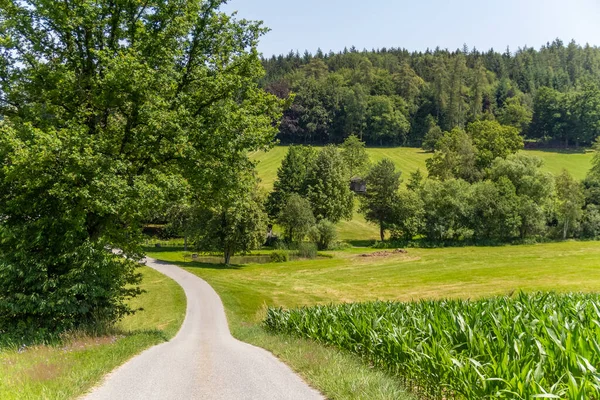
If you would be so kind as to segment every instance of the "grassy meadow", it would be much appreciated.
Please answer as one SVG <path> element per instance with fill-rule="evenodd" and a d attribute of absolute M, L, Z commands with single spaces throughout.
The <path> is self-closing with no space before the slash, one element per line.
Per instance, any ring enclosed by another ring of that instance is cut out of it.
<path fill-rule="evenodd" d="M 544 161 L 544 169 L 556 175 L 566 168 L 574 178 L 580 180 L 584 178 L 591 167 L 592 152 L 551 149 L 549 150 L 523 150 L 526 154 L 537 156 Z M 401 172 L 405 181 L 411 173 L 419 169 L 426 175 L 426 160 L 431 157 L 431 153 L 426 152 L 419 148 L 396 147 L 394 148 L 368 148 L 366 152 L 370 155 L 371 162 L 375 163 L 384 158 L 390 158 Z M 270 191 L 277 176 L 277 171 L 287 151 L 287 146 L 277 146 L 268 152 L 260 152 L 252 154 L 251 158 L 258 162 L 257 170 L 263 187 Z"/>
<path fill-rule="evenodd" d="M 277 264 L 219 265 L 190 262 L 180 248 L 166 248 L 154 253 L 152 247 L 148 249 L 150 256 L 177 264 L 207 281 L 220 295 L 227 311 L 232 332 L 240 339 L 265 348 L 273 352 L 329 397 L 337 399 L 386 398 L 410 398 L 403 390 L 398 380 L 381 371 L 375 372 L 358 358 L 346 353 L 305 340 L 287 336 L 267 334 L 260 325 L 268 306 L 291 308 L 321 304 L 383 300 L 410 301 L 424 299 L 475 299 L 524 291 L 550 290 L 561 292 L 595 292 L 600 288 L 600 244 L 596 242 L 568 242 L 521 246 L 473 247 L 429 249 L 409 249 L 407 254 L 364 257 L 375 249 L 354 247 L 343 251 L 327 252 L 330 257 Z"/>
<path fill-rule="evenodd" d="M 580 180 L 584 178 L 591 167 L 591 161 L 594 153 L 582 151 L 546 150 L 525 150 L 526 153 L 541 158 L 544 162 L 544 170 L 558 175 L 563 169 L 567 169 L 575 179 Z M 395 147 L 397 148 L 367 148 L 371 162 L 375 163 L 384 158 L 391 159 L 402 173 L 402 177 L 406 183 L 411 173 L 419 169 L 426 175 L 426 161 L 432 155 L 418 148 Z M 287 152 L 287 146 L 277 146 L 268 152 L 252 153 L 251 158 L 257 162 L 257 170 L 263 189 L 271 191 L 276 178 L 278 169 Z M 379 240 L 379 231 L 375 225 L 367 223 L 362 215 L 355 211 L 353 219 L 349 221 L 341 221 L 337 226 L 339 238 L 343 240 Z"/>
<path fill-rule="evenodd" d="M 123 319 L 112 334 L 98 337 L 92 337 L 84 335 L 74 335 L 68 338 L 61 345 L 24 347 L 11 349 L 0 349 L 0 396 L 1 400 L 70 399 L 77 397 L 99 382 L 103 376 L 146 348 L 170 339 L 177 333 L 185 317 L 186 303 L 185 295 L 182 288 L 170 279 L 150 268 L 144 266 L 141 270 L 143 277 L 141 287 L 147 292 L 132 301 L 132 307 L 145 309 Z"/>

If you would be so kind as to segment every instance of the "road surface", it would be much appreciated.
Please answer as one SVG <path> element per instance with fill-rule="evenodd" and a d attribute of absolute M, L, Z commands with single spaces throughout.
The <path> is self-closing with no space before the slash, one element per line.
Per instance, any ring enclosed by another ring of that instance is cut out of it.
<path fill-rule="evenodd" d="M 148 258 L 147 265 L 173 279 L 182 286 L 187 297 L 187 314 L 181 329 L 173 340 L 148 349 L 108 375 L 101 385 L 82 398 L 86 400 L 191 400 L 195 399 L 226 400 L 255 399 L 259 400 L 276 399 L 302 400 L 323 399 L 319 392 L 311 388 L 288 367 L 267 351 L 236 340 L 231 336 L 222 303 L 216 292 L 203 280 L 180 268 Z"/>

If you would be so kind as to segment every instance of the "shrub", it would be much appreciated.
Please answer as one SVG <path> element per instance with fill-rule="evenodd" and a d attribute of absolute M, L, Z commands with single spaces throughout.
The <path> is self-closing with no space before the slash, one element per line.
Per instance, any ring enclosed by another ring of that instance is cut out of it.
<path fill-rule="evenodd" d="M 55 260 L 50 264 L 40 257 L 36 263 L 26 261 L 31 259 L 31 255 L 25 256 L 15 251 L 12 258 L 0 259 L 0 331 L 18 338 L 22 342 L 39 342 L 54 338 L 62 332 L 75 329 L 85 329 L 115 321 L 132 312 L 126 301 L 141 292 L 135 285 L 141 280 L 140 275 L 136 272 L 137 262 L 112 253 L 98 244 L 87 242 L 85 244 L 73 249 L 71 253 Z"/>
<path fill-rule="evenodd" d="M 392 240 L 386 241 L 376 241 L 371 247 L 375 249 L 394 249 L 406 247 L 407 241 L 390 239 Z"/>
<path fill-rule="evenodd" d="M 582 237 L 587 238 L 593 239 L 600 236 L 600 208 L 593 204 L 589 204 L 586 208 L 584 212 L 583 219 L 581 226 L 581 233 Z"/>
<path fill-rule="evenodd" d="M 290 246 L 284 241 L 280 240 L 277 240 L 273 245 L 274 249 L 277 250 L 290 250 Z"/>
<path fill-rule="evenodd" d="M 279 248 L 277 247 L 281 241 L 279 237 L 275 235 L 272 235 L 267 238 L 264 245 L 267 247 Z"/>
<path fill-rule="evenodd" d="M 271 262 L 277 263 L 281 263 L 289 261 L 289 254 L 287 251 L 277 250 L 272 252 L 270 256 Z"/>
<path fill-rule="evenodd" d="M 303 242 L 305 243 L 300 243 L 298 246 L 297 254 L 299 258 L 313 259 L 317 257 L 317 246 L 313 243 L 309 243 Z"/>
<path fill-rule="evenodd" d="M 329 250 L 341 250 L 348 249 L 353 247 L 351 244 L 344 241 L 339 240 L 334 242 L 329 246 Z"/>
<path fill-rule="evenodd" d="M 314 226 L 309 232 L 309 237 L 317 246 L 319 250 L 326 250 L 330 248 L 337 239 L 337 233 L 335 227 L 333 223 L 327 220 L 322 220 Z"/>

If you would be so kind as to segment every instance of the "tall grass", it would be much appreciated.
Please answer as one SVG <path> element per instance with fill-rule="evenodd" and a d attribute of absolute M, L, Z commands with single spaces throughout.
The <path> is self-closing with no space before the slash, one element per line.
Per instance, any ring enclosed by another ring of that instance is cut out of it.
<path fill-rule="evenodd" d="M 600 311 L 598 307 L 600 294 L 558 294 L 541 292 L 530 294 L 519 293 L 516 297 L 499 297 L 475 301 L 461 300 L 423 301 L 414 303 L 386 302 L 361 303 L 311 307 L 287 311 L 280 308 L 269 308 L 264 324 L 271 331 L 291 334 L 329 344 L 357 353 L 376 366 L 386 368 L 398 376 L 407 387 L 424 397 L 439 399 L 455 398 L 460 399 L 502 398 L 519 399 L 544 398 L 600 399 L 600 344 Z"/>

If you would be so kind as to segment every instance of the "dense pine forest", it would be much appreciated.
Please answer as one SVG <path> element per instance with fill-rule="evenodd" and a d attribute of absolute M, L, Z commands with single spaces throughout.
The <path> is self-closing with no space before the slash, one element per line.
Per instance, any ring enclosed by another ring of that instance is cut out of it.
<path fill-rule="evenodd" d="M 432 147 L 444 131 L 467 127 L 469 123 L 479 120 L 496 120 L 501 124 L 516 127 L 530 146 L 572 147 L 590 144 L 600 134 L 600 48 L 587 45 L 581 46 L 573 41 L 566 45 L 558 39 L 537 49 L 525 47 L 512 53 L 508 48 L 503 54 L 493 50 L 483 52 L 465 47 L 461 50 L 451 51 L 438 49 L 418 53 L 396 48 L 362 51 L 353 48 L 337 53 L 326 54 L 319 50 L 316 54 L 293 52 L 263 60 L 266 73 L 262 83 L 267 90 L 283 98 L 292 95 L 293 102 L 285 113 L 280 126 L 279 138 L 282 143 L 309 143 L 314 144 L 339 143 L 354 133 L 370 145 L 404 145 Z"/>

